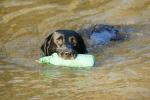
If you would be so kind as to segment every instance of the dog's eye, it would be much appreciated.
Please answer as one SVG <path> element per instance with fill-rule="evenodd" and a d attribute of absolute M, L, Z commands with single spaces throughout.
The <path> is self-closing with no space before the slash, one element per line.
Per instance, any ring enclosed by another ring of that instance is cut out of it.
<path fill-rule="evenodd" d="M 57 41 L 56 41 L 58 45 L 58 46 L 62 46 L 63 42 L 63 36 L 59 36 L 61 37 L 57 38 Z"/>
<path fill-rule="evenodd" d="M 77 42 L 76 38 L 73 36 L 71 37 L 69 37 L 69 41 L 72 45 L 73 43 L 73 46 L 76 46 Z"/>

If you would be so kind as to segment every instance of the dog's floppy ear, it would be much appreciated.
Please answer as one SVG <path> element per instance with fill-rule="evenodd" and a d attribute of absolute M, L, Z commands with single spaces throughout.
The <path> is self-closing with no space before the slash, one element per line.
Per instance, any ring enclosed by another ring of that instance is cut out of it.
<path fill-rule="evenodd" d="M 83 38 L 78 34 L 77 39 L 77 46 L 75 47 L 76 51 L 80 54 L 84 54 L 88 53 L 87 49 L 84 42 Z"/>
<path fill-rule="evenodd" d="M 42 50 L 45 56 L 49 56 L 50 55 L 56 51 L 56 45 L 53 40 L 53 33 L 49 35 L 45 40 L 42 46 L 41 45 L 41 50 Z"/>

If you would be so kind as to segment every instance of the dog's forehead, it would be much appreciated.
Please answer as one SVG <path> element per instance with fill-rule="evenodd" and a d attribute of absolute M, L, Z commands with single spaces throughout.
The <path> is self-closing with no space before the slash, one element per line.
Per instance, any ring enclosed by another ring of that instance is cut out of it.
<path fill-rule="evenodd" d="M 60 37 L 61 36 L 65 38 L 67 38 L 71 36 L 76 36 L 74 34 L 67 32 L 63 33 L 65 32 L 59 32 L 55 31 L 53 35 L 54 38 L 56 39 Z"/>
<path fill-rule="evenodd" d="M 61 36 L 65 37 L 63 36 L 65 35 L 59 32 L 54 32 L 53 34 L 53 38 L 56 39 L 60 37 Z"/>

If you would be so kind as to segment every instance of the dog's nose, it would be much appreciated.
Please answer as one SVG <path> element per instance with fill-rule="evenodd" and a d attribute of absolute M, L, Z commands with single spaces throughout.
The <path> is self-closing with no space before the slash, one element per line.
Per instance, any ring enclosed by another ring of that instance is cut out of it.
<path fill-rule="evenodd" d="M 60 53 L 63 58 L 63 56 L 70 57 L 73 55 L 73 52 L 69 51 L 64 51 Z"/>
<path fill-rule="evenodd" d="M 66 50 L 67 51 L 63 51 L 59 53 L 59 56 L 65 59 L 74 59 L 76 57 L 76 53 L 75 52 Z"/>
<path fill-rule="evenodd" d="M 67 56 L 71 56 L 72 54 L 73 53 L 67 51 L 63 53 Z"/>

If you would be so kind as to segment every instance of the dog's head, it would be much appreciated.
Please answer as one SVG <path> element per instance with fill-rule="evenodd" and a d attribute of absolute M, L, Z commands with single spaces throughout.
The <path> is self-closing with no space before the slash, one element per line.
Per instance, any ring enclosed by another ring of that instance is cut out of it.
<path fill-rule="evenodd" d="M 44 43 L 41 48 L 45 55 L 46 56 L 48 56 L 52 54 L 52 53 L 56 53 L 61 57 L 64 59 L 73 59 L 75 58 L 77 54 L 82 54 L 87 53 L 86 47 L 82 38 L 79 34 L 74 31 L 70 30 L 58 30 L 54 32 L 47 37 Z"/>

